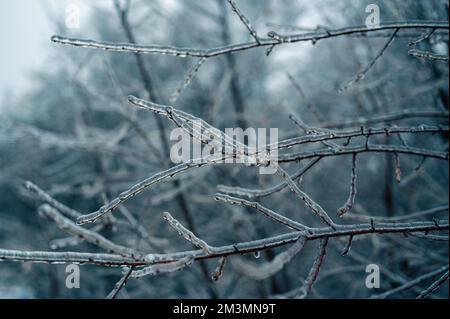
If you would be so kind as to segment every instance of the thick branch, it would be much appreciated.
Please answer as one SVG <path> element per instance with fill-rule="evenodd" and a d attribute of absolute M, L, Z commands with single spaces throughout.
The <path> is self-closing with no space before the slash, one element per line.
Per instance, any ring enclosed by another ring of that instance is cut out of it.
<path fill-rule="evenodd" d="M 143 54 L 157 54 L 170 55 L 182 57 L 192 56 L 193 57 L 211 57 L 245 50 L 262 46 L 270 46 L 277 45 L 281 43 L 288 43 L 310 41 L 314 41 L 348 35 L 374 32 L 384 30 L 430 28 L 449 30 L 448 22 L 435 21 L 427 22 L 406 22 L 400 22 L 384 24 L 374 28 L 365 26 L 344 28 L 340 29 L 315 32 L 289 36 L 277 36 L 274 32 L 270 32 L 271 38 L 260 39 L 259 43 L 255 41 L 251 42 L 232 45 L 212 49 L 182 48 L 170 46 L 152 45 L 140 45 L 129 43 L 119 43 L 67 38 L 62 36 L 52 36 L 51 41 L 61 44 L 89 48 L 93 48 L 121 52 L 127 52 Z"/>
<path fill-rule="evenodd" d="M 296 231 L 285 234 L 258 240 L 243 242 L 226 246 L 218 247 L 214 253 L 208 254 L 201 250 L 180 252 L 167 254 L 155 255 L 148 255 L 145 260 L 137 260 L 118 255 L 69 252 L 25 251 L 0 249 L 0 260 L 13 261 L 43 262 L 46 263 L 69 263 L 94 264 L 108 266 L 142 266 L 160 263 L 170 263 L 192 255 L 196 260 L 222 257 L 231 255 L 256 252 L 289 244 L 295 242 L 303 232 Z M 396 223 L 392 224 L 380 223 L 375 225 L 369 224 L 360 224 L 348 226 L 341 226 L 335 230 L 329 227 L 312 229 L 312 233 L 305 234 L 307 240 L 315 240 L 328 237 L 357 236 L 371 234 L 380 234 L 414 232 L 424 232 L 448 230 L 449 226 L 448 220 L 443 220 L 438 223 L 430 222 Z"/>

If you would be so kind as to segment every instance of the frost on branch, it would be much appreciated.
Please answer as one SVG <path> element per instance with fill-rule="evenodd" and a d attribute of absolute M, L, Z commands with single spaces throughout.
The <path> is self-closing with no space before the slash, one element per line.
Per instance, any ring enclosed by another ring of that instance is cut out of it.
<path fill-rule="evenodd" d="M 15 101 L 6 100 L 0 123 L 1 188 L 0 237 L 0 278 L 18 277 L 17 262 L 24 262 L 19 282 L 36 290 L 36 297 L 72 297 L 68 291 L 45 290 L 42 281 L 42 266 L 34 263 L 97 265 L 83 269 L 82 297 L 191 298 L 370 298 L 372 293 L 357 278 L 363 277 L 366 264 L 378 263 L 385 282 L 374 298 L 445 298 L 448 279 L 448 115 L 448 19 L 439 1 L 391 2 L 384 8 L 380 26 L 354 25 L 365 12 L 364 4 L 315 1 L 290 2 L 282 5 L 274 2 L 233 0 L 207 1 L 177 1 L 163 6 L 157 1 L 115 1 L 109 8 L 92 9 L 92 17 L 76 38 L 62 34 L 51 37 L 55 57 L 36 78 L 36 89 Z M 238 140 L 228 129 L 277 128 L 279 138 L 252 149 L 250 139 Z M 180 162 L 170 160 L 175 129 L 189 139 L 190 154 L 202 154 L 199 158 L 189 155 Z M 44 271 L 52 285 L 63 281 L 61 271 Z M 261 175 L 256 168 L 277 167 L 274 174 Z M 303 13 L 320 12 L 320 21 Z M 411 20 L 402 20 L 397 12 L 407 12 Z M 204 150 L 215 151 L 203 157 Z M 169 275 L 184 270 L 181 276 Z M 162 275 L 148 280 L 142 277 Z"/>

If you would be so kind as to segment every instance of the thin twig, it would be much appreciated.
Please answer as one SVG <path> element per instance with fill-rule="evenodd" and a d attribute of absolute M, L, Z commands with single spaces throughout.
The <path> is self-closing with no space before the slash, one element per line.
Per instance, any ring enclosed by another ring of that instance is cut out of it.
<path fill-rule="evenodd" d="M 431 150 L 412 147 L 408 147 L 393 145 L 380 145 L 372 144 L 368 145 L 364 144 L 362 145 L 357 145 L 350 147 L 342 147 L 338 149 L 324 149 L 308 151 L 279 155 L 278 158 L 278 163 L 296 162 L 297 161 L 310 158 L 336 156 L 347 155 L 351 154 L 372 152 L 377 153 L 399 153 L 412 155 L 423 156 L 449 161 L 449 152 L 444 152 Z"/>
<path fill-rule="evenodd" d="M 252 26 L 249 21 L 240 10 L 237 6 L 235 1 L 233 0 L 227 0 L 230 5 L 232 9 L 236 14 L 245 26 L 255 40 L 258 44 L 259 45 L 261 45 L 259 38 L 256 32 Z"/>
<path fill-rule="evenodd" d="M 150 275 L 157 275 L 163 273 L 171 273 L 179 271 L 186 267 L 190 265 L 194 262 L 194 256 L 188 256 L 168 264 L 164 264 L 152 265 L 139 270 L 132 271 L 130 276 L 133 278 L 138 278 Z"/>
<path fill-rule="evenodd" d="M 402 172 L 401 169 L 400 157 L 399 157 L 398 153 L 394 153 L 395 165 L 395 178 L 398 183 L 401 183 Z"/>
<path fill-rule="evenodd" d="M 212 279 L 215 281 L 217 281 L 222 277 L 224 268 L 226 261 L 226 257 L 220 257 L 217 266 L 212 276 Z"/>
<path fill-rule="evenodd" d="M 207 253 L 211 253 L 213 252 L 215 248 L 209 245 L 204 241 L 199 238 L 180 223 L 179 221 L 172 217 L 170 213 L 164 211 L 163 215 L 163 219 L 167 221 L 170 226 L 175 230 L 183 237 L 190 242 L 195 246 L 200 249 L 201 249 Z"/>
<path fill-rule="evenodd" d="M 337 226 L 334 222 L 320 205 L 310 198 L 306 193 L 301 190 L 298 186 L 292 179 L 286 171 L 284 171 L 278 164 L 277 171 L 288 184 L 291 190 L 303 201 L 305 205 L 321 218 L 326 224 L 333 228 Z"/>
<path fill-rule="evenodd" d="M 120 280 L 116 283 L 112 291 L 107 295 L 105 299 L 115 299 L 120 291 L 126 284 L 134 268 L 134 266 L 133 266 L 129 268 L 128 268 L 122 276 Z"/>
<path fill-rule="evenodd" d="M 417 39 L 413 40 L 409 43 L 409 46 L 414 46 L 414 47 L 421 42 L 425 41 L 426 40 L 431 37 L 431 35 L 437 30 L 435 29 L 430 30 L 432 31 L 426 32 L 421 36 Z"/>
<path fill-rule="evenodd" d="M 288 182 L 283 182 L 277 185 L 264 189 L 252 189 L 237 187 L 233 187 L 222 185 L 217 186 L 219 192 L 229 195 L 233 195 L 244 196 L 250 199 L 253 199 L 261 197 L 266 197 L 282 190 L 288 186 Z M 295 173 L 291 175 L 291 180 L 296 180 L 303 176 L 306 172 L 321 160 L 321 156 L 317 158 L 313 159 L 306 165 L 300 169 Z"/>
<path fill-rule="evenodd" d="M 341 254 L 344 256 L 348 255 L 348 253 L 349 253 L 352 246 L 353 239 L 353 235 L 350 235 L 346 245 L 345 246 Z"/>
<path fill-rule="evenodd" d="M 299 236 L 299 239 L 287 250 L 279 254 L 271 261 L 261 265 L 254 265 L 247 262 L 243 262 L 239 260 L 233 261 L 233 265 L 236 270 L 247 277 L 251 278 L 255 280 L 263 280 L 270 277 L 274 275 L 283 269 L 285 265 L 291 261 L 303 248 L 306 242 L 306 236 Z"/>
<path fill-rule="evenodd" d="M 415 279 L 396 288 L 387 291 L 381 294 L 373 296 L 372 298 L 379 299 L 384 299 L 394 294 L 401 292 L 417 285 L 427 280 L 437 276 L 445 272 L 448 272 L 449 266 L 443 266 L 436 270 L 426 274 L 420 276 Z"/>
<path fill-rule="evenodd" d="M 32 194 L 38 199 L 52 206 L 66 216 L 75 219 L 77 218 L 82 214 L 72 209 L 61 203 L 52 197 L 47 193 L 41 189 L 36 185 L 29 181 L 24 182 L 24 187 Z"/>
<path fill-rule="evenodd" d="M 302 231 L 310 228 L 298 222 L 292 220 L 273 211 L 263 206 L 257 202 L 253 202 L 223 194 L 218 193 L 214 196 L 215 200 L 234 205 L 240 205 L 246 207 L 253 208 L 260 212 L 266 216 L 274 220 L 279 223 L 284 225 L 291 229 Z"/>
<path fill-rule="evenodd" d="M 352 79 L 345 84 L 340 90 L 340 92 L 346 91 L 347 89 L 355 84 L 356 84 L 366 77 L 368 73 L 377 62 L 383 55 L 385 52 L 391 45 L 393 43 L 396 36 L 399 30 L 400 29 L 395 29 L 395 30 L 392 35 L 384 46 L 374 59 L 361 71 Z"/>
<path fill-rule="evenodd" d="M 449 272 L 447 269 L 447 272 L 441 277 L 426 289 L 420 294 L 415 298 L 417 299 L 423 299 L 427 297 L 440 287 L 443 283 L 449 279 Z"/>
<path fill-rule="evenodd" d="M 341 217 L 352 209 L 355 199 L 357 191 L 356 186 L 356 182 L 357 176 L 356 172 L 357 160 L 356 162 L 357 155 L 353 153 L 352 161 L 351 178 L 350 187 L 350 191 L 349 196 L 346 202 L 343 207 L 339 208 L 337 214 L 340 218 Z"/>
<path fill-rule="evenodd" d="M 347 127 L 359 127 L 362 125 L 371 125 L 381 123 L 386 123 L 405 119 L 418 118 L 434 118 L 446 120 L 449 116 L 449 113 L 447 111 L 425 110 L 408 109 L 404 109 L 404 110 L 387 113 L 382 114 L 368 117 L 359 118 L 355 120 L 347 121 L 343 122 L 329 123 L 325 124 L 324 127 L 337 129 Z"/>
<path fill-rule="evenodd" d="M 43 204 L 39 209 L 39 213 L 55 223 L 60 229 L 74 236 L 82 238 L 86 241 L 104 249 L 110 252 L 119 254 L 125 257 L 130 257 L 136 259 L 143 259 L 143 254 L 136 251 L 130 248 L 118 245 L 105 238 L 99 234 L 90 230 L 80 227 L 53 208 L 47 204 Z"/>
<path fill-rule="evenodd" d="M 177 87 L 175 91 L 171 96 L 169 100 L 171 104 L 172 103 L 175 103 L 178 99 L 182 92 L 190 83 L 202 65 L 206 62 L 206 58 L 200 58 L 196 64 L 190 69 L 184 79 Z"/>
<path fill-rule="evenodd" d="M 403 215 L 388 217 L 384 217 L 369 215 L 359 215 L 350 213 L 345 215 L 344 218 L 351 220 L 359 221 L 364 222 L 369 222 L 371 219 L 377 222 L 393 223 L 398 222 L 410 220 L 409 221 L 422 217 L 425 217 L 431 215 L 433 215 L 450 210 L 448 205 L 443 205 L 445 206 L 441 206 L 425 210 Z"/>
<path fill-rule="evenodd" d="M 287 73 L 288 78 L 298 93 L 305 103 L 306 106 L 311 113 L 317 118 L 319 122 L 323 122 L 324 120 L 323 116 L 318 112 L 307 97 L 299 83 L 298 83 L 290 73 Z"/>
<path fill-rule="evenodd" d="M 328 239 L 329 238 L 325 237 L 320 242 L 317 255 L 313 265 L 305 281 L 301 290 L 302 291 L 300 295 L 298 295 L 299 300 L 300 299 L 305 299 L 309 294 L 315 281 L 316 281 L 318 275 L 322 264 L 326 253 L 326 248 L 328 243 Z"/>
<path fill-rule="evenodd" d="M 435 61 L 448 62 L 449 60 L 449 56 L 436 54 L 432 52 L 415 49 L 412 49 L 408 51 L 408 54 L 417 58 L 421 58 L 430 60 Z"/>
<path fill-rule="evenodd" d="M 212 164 L 215 161 L 220 161 L 223 159 L 216 159 L 211 161 L 205 160 L 201 162 L 197 160 L 192 160 L 187 163 L 183 163 L 161 172 L 157 173 L 150 177 L 138 183 L 129 189 L 121 193 L 115 198 L 95 212 L 78 217 L 77 222 L 79 225 L 95 222 L 106 215 L 114 211 L 119 205 L 152 186 L 163 181 L 171 179 L 176 175 L 184 171 Z"/>

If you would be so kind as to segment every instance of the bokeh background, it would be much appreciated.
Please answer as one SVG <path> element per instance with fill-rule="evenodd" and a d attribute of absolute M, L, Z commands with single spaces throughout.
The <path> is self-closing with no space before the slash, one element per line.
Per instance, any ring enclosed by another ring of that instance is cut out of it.
<path fill-rule="evenodd" d="M 83 213 L 95 211 L 103 203 L 137 182 L 173 164 L 164 155 L 155 115 L 137 110 L 128 104 L 127 96 L 131 94 L 144 98 L 149 97 L 134 55 L 62 46 L 50 42 L 52 34 L 109 41 L 128 42 L 122 22 L 110 0 L 88 1 L 0 1 L 0 214 L 0 249 L 49 250 L 51 241 L 66 237 L 55 225 L 37 214 L 38 202 L 21 186 L 25 180 L 31 181 L 65 204 Z M 303 134 L 288 118 L 294 113 L 311 126 L 319 126 L 410 109 L 448 112 L 448 64 L 421 60 L 407 55 L 408 43 L 423 33 L 419 31 L 401 34 L 361 83 L 340 94 L 339 89 L 374 58 L 387 41 L 389 34 L 377 37 L 349 37 L 277 46 L 268 57 L 263 47 L 207 60 L 173 106 L 201 117 L 217 127 L 277 127 L 281 138 Z M 167 211 L 182 221 L 187 221 L 178 199 L 182 195 L 197 233 L 211 245 L 222 245 L 284 233 L 284 229 L 251 210 L 215 202 L 213 197 L 219 184 L 263 188 L 280 182 L 277 176 L 259 176 L 257 168 L 220 164 L 178 176 L 178 184 L 163 183 L 127 202 L 125 207 L 154 238 L 163 252 L 193 249 L 162 220 L 161 213 Z M 448 242 L 435 242 L 401 235 L 366 236 L 354 242 L 351 253 L 344 258 L 340 253 L 345 242 L 333 238 L 311 298 L 364 298 L 390 289 L 448 263 Z M 138 43 L 208 48 L 251 40 L 250 35 L 225 1 L 167 0 L 132 0 L 128 17 L 130 26 Z M 382 216 L 396 216 L 448 204 L 448 162 L 429 159 L 417 170 L 421 157 L 401 156 L 402 181 L 398 183 L 395 176 L 395 158 L 390 154 L 364 154 L 358 160 L 358 191 L 354 213 Z M 317 243 L 310 243 L 281 273 L 261 281 L 255 281 L 240 273 L 229 260 L 223 278 L 215 284 L 205 280 L 202 268 L 197 264 L 182 272 L 130 281 L 120 296 L 124 298 L 266 298 L 285 294 L 299 287 L 306 276 L 314 259 Z M 364 24 L 368 1 L 241 0 L 237 3 L 261 36 L 272 30 L 283 34 L 305 32 L 321 26 L 335 28 Z M 104 298 L 120 277 L 121 269 L 81 266 L 81 289 L 66 289 L 64 265 L 0 262 L 0 298 Z M 352 156 L 325 158 L 311 169 L 300 182 L 303 189 L 328 211 L 335 212 L 345 201 L 348 195 Z M 166 103 L 197 59 L 145 54 L 142 58 L 160 102 Z M 381 21 L 430 20 L 448 21 L 448 1 L 370 0 L 380 6 Z M 260 202 L 272 209 L 310 225 L 321 223 L 286 189 Z M 102 230 L 103 235 L 117 242 L 152 252 L 152 248 L 137 233 L 113 225 Z M 406 137 L 409 144 L 448 152 L 448 135 Z M 372 263 L 379 265 L 382 273 L 380 289 L 376 292 L 365 287 L 365 266 Z M 437 33 L 420 45 L 438 54 L 448 54 L 448 34 Z M 448 124 L 448 117 L 401 119 L 395 125 Z M 68 28 L 66 10 L 69 3 L 80 7 L 80 24 L 78 29 Z M 259 256 L 236 256 L 245 261 L 260 263 L 269 260 L 284 248 L 276 248 Z M 82 243 L 73 247 L 56 248 L 61 251 L 99 251 L 95 246 Z M 409 299 L 426 287 L 425 283 L 394 296 Z M 433 297 L 448 298 L 447 283 Z M 164 118 L 165 136 L 175 126 Z M 400 143 L 396 135 L 381 140 L 386 143 Z M 205 267 L 212 273 L 217 263 L 208 260 Z M 298 92 L 288 74 L 302 87 L 303 95 Z M 306 163 L 295 163 L 285 168 L 291 171 Z M 436 217 L 448 218 L 448 210 Z"/>

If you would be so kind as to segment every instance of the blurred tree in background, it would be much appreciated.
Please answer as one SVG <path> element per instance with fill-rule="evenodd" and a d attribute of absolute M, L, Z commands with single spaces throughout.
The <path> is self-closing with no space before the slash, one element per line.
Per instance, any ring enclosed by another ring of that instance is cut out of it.
<path fill-rule="evenodd" d="M 281 165 L 290 175 L 304 167 L 302 178 L 293 178 L 293 183 L 319 204 L 337 224 L 397 222 L 429 222 L 448 230 L 448 29 L 448 1 L 387 0 L 374 2 L 380 7 L 381 23 L 424 21 L 432 27 L 383 30 L 307 41 L 260 46 L 206 58 L 111 52 L 55 44 L 45 68 L 32 75 L 36 86 L 15 102 L 4 99 L 0 119 L 0 246 L 1 250 L 105 252 L 100 248 L 65 234 L 37 210 L 45 200 L 22 186 L 28 180 L 62 203 L 84 215 L 97 210 L 137 182 L 173 166 L 168 155 L 170 131 L 176 126 L 163 116 L 137 109 L 128 102 L 128 95 L 168 105 L 203 119 L 220 130 L 229 127 L 279 128 L 280 139 L 370 128 L 437 128 L 429 133 L 380 134 L 370 138 L 371 144 L 433 150 L 444 156 L 444 160 L 400 151 L 358 153 L 355 167 L 352 153 L 340 156 L 314 156 Z M 310 298 L 364 298 L 388 292 L 384 297 L 409 298 L 417 296 L 448 271 L 448 231 L 435 232 L 399 232 L 343 236 L 311 241 L 279 271 L 257 277 L 265 263 L 276 268 L 274 260 L 291 246 L 281 245 L 261 252 L 228 256 L 220 281 L 210 279 L 219 262 L 217 258 L 196 261 L 181 272 L 129 280 L 118 296 L 134 298 L 260 298 L 301 296 L 306 286 Z M 256 202 L 288 218 L 316 228 L 327 226 L 298 199 L 292 185 L 267 196 L 247 197 L 222 185 L 252 189 L 265 189 L 283 182 L 281 175 L 259 175 L 258 168 L 241 165 L 213 165 L 190 170 L 152 188 L 119 206 L 116 212 L 95 225 L 82 225 L 121 245 L 148 253 L 169 253 L 193 250 L 192 244 L 173 231 L 161 215 L 166 211 L 208 244 L 218 247 L 286 234 L 286 228 L 252 208 L 215 201 L 217 191 Z M 119 43 L 159 44 L 166 46 L 208 49 L 255 41 L 227 0 L 145 1 L 135 0 L 92 6 L 88 35 L 64 28 L 64 17 L 57 16 L 54 22 L 60 35 Z M 242 0 L 235 3 L 263 41 L 273 41 L 274 35 L 307 34 L 326 34 L 345 27 L 365 25 L 367 1 L 270 1 Z M 86 265 L 81 266 L 81 289 L 65 289 L 65 265 L 0 262 L 0 297 L 104 298 L 121 277 L 121 268 Z M 361 136 L 297 145 L 295 152 L 313 152 L 319 149 L 332 150 L 364 144 L 367 132 Z M 365 287 L 366 265 L 379 264 L 382 285 L 378 290 Z M 336 214 L 351 194 L 353 176 L 357 191 L 351 210 L 341 219 Z M 307 285 L 316 264 L 320 270 L 312 288 Z M 448 288 L 440 287 L 432 296 L 448 298 Z M 446 23 L 446 28 L 432 28 L 434 22 Z M 185 88 L 182 84 L 189 76 L 193 78 Z M 321 261 L 320 251 L 326 249 L 326 257 Z M 438 269 L 442 271 L 418 280 Z M 429 53 L 424 58 L 414 52 Z"/>

